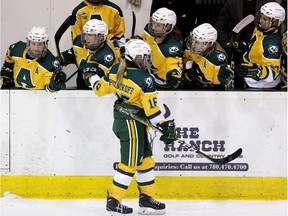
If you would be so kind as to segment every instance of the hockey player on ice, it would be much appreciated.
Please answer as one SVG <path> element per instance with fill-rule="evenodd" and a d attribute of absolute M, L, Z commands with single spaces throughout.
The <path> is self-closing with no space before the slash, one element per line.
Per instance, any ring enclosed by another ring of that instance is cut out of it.
<path fill-rule="evenodd" d="M 148 139 L 147 130 L 147 126 L 135 120 L 131 116 L 119 111 L 118 107 L 129 110 L 134 114 L 144 119 L 148 119 L 152 124 L 157 126 L 162 129 L 163 133 L 160 140 L 167 144 L 172 143 L 175 139 L 175 125 L 174 120 L 165 120 L 157 103 L 157 93 L 154 79 L 145 70 L 151 65 L 152 57 L 151 49 L 149 45 L 140 39 L 131 39 L 125 45 L 125 58 L 118 64 L 114 65 L 104 77 L 100 78 L 96 70 L 95 74 L 88 78 L 95 94 L 99 96 L 114 93 L 118 99 L 115 103 L 114 114 L 113 132 L 120 139 L 121 153 L 121 159 L 108 194 L 106 209 L 110 215 L 126 215 L 132 213 L 133 209 L 122 204 L 121 202 L 127 190 L 134 175 L 136 175 L 136 179 L 140 196 L 138 213 L 153 215 L 165 214 L 165 204 L 153 199 L 155 193 L 154 182 L 154 172 L 155 162 L 152 156 L 152 150 Z"/>

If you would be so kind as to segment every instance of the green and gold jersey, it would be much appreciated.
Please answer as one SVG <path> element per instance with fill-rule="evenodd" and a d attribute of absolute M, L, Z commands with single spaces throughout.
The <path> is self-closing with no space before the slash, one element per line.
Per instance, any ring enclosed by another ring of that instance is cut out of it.
<path fill-rule="evenodd" d="M 11 45 L 8 49 L 5 58 L 5 65 L 9 65 L 13 71 L 13 76 L 15 87 L 34 90 L 45 89 L 45 85 L 49 83 L 52 75 L 55 71 L 60 69 L 60 63 L 54 55 L 48 50 L 46 56 L 42 58 L 38 58 L 32 59 L 27 58 L 27 54 L 26 43 L 20 41 Z"/>
<path fill-rule="evenodd" d="M 246 62 L 256 63 L 262 66 L 262 73 L 259 80 L 265 80 L 272 83 L 278 82 L 279 78 L 281 61 L 282 43 L 281 45 L 281 36 L 278 32 L 278 30 L 276 30 L 272 33 L 267 34 L 260 31 L 255 28 L 247 49 L 243 56 L 243 60 Z M 253 87 L 262 87 L 260 82 L 256 82 L 251 78 L 245 78 L 246 83 L 250 86 L 250 80 Z M 259 86 L 256 84 L 259 83 Z M 266 82 L 266 86 L 268 85 Z"/>
<path fill-rule="evenodd" d="M 195 77 L 195 81 L 199 83 L 200 87 L 202 85 L 220 85 L 220 81 L 218 79 L 218 74 L 221 66 L 227 66 L 228 63 L 226 54 L 219 50 L 215 49 L 209 53 L 205 56 L 197 55 L 188 50 L 185 50 L 183 56 L 183 60 L 185 65 L 188 61 L 193 61 L 192 68 L 193 77 Z"/>
<path fill-rule="evenodd" d="M 73 42 L 73 48 L 62 53 L 62 56 L 64 61 L 64 65 L 66 65 L 72 63 L 76 64 L 78 68 L 82 71 L 86 68 L 91 66 L 92 65 L 89 66 L 90 62 L 92 64 L 96 63 L 104 72 L 106 74 L 111 66 L 117 62 L 117 57 L 116 59 L 115 54 L 113 51 L 113 47 L 111 48 L 106 42 L 104 43 L 98 48 L 94 51 L 92 51 L 88 49 L 82 44 L 81 39 L 81 35 L 78 35 Z M 113 46 L 112 44 L 111 42 L 111 46 Z"/>
<path fill-rule="evenodd" d="M 182 72 L 183 67 L 182 60 L 182 55 L 183 47 L 181 43 L 173 38 L 172 36 L 168 35 L 165 39 L 161 44 L 156 44 L 155 39 L 150 33 L 148 28 L 148 24 L 147 24 L 143 32 L 142 36 L 144 41 L 149 44 L 152 50 L 153 56 L 153 63 L 151 69 L 151 73 L 154 77 L 157 84 L 157 85 L 162 86 L 167 86 L 166 79 L 166 75 L 168 71 L 175 70 L 179 71 L 180 75 Z"/>
<path fill-rule="evenodd" d="M 109 1 L 105 1 L 105 2 L 99 5 L 94 7 L 85 0 L 73 10 L 72 15 L 76 16 L 76 20 L 75 25 L 71 26 L 72 40 L 74 40 L 82 31 L 83 27 L 88 20 L 93 19 L 98 19 L 103 21 L 107 24 L 109 33 L 107 38 L 111 40 L 118 39 L 124 37 L 125 28 L 125 24 L 123 14 L 121 8 L 115 4 Z"/>
<path fill-rule="evenodd" d="M 116 79 L 117 71 L 120 64 L 116 64 L 110 69 L 109 73 L 100 79 L 94 86 L 93 90 L 96 95 L 101 96 L 108 94 L 114 93 L 119 99 L 125 103 L 121 104 L 127 108 L 135 109 L 138 113 L 137 114 L 141 115 L 141 113 L 149 119 L 155 118 L 161 114 L 160 108 L 157 104 L 157 94 L 155 83 L 152 77 L 148 73 L 138 69 L 134 68 L 126 68 L 126 71 L 124 73 L 123 79 L 121 84 L 117 84 Z M 115 118 L 129 118 L 129 116 L 124 115 L 116 111 L 114 114 Z"/>

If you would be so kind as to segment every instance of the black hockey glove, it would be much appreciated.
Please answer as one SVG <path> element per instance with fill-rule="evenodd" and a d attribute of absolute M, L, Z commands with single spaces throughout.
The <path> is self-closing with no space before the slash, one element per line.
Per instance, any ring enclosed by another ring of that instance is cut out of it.
<path fill-rule="evenodd" d="M 66 87 L 66 75 L 63 71 L 59 70 L 55 71 L 50 79 L 50 82 L 48 86 L 47 84 L 47 90 L 51 92 L 59 91 L 65 89 Z"/>
<path fill-rule="evenodd" d="M 171 86 L 174 89 L 176 89 L 179 85 L 181 82 L 181 74 L 178 70 L 174 69 L 169 71 L 168 71 L 166 75 L 166 79 L 167 85 Z"/>
<path fill-rule="evenodd" d="M 2 87 L 0 84 L 0 88 L 3 89 L 8 89 L 12 87 L 14 87 L 13 72 L 13 70 L 9 67 L 5 65 L 5 62 L 1 69 L 0 74 L 0 79 L 3 79 L 3 82 Z"/>
<path fill-rule="evenodd" d="M 256 80 L 260 80 L 260 77 L 262 73 L 262 69 L 261 65 L 255 63 L 247 62 L 243 62 L 239 64 L 238 65 L 236 70 L 238 75 L 242 77 L 252 78 Z"/>
<path fill-rule="evenodd" d="M 161 135 L 160 140 L 164 142 L 165 144 L 169 144 L 175 141 L 176 135 L 176 129 L 174 120 L 169 120 L 161 123 L 158 123 L 157 126 L 161 128 L 163 132 L 162 137 Z"/>
<path fill-rule="evenodd" d="M 221 66 L 219 71 L 218 74 L 218 79 L 221 85 L 227 87 L 231 85 L 232 82 L 233 84 L 234 73 L 232 69 L 228 66 Z"/>
<path fill-rule="evenodd" d="M 12 80 L 13 80 L 13 70 L 9 67 L 8 67 L 4 64 L 1 69 L 0 74 L 0 79 L 2 78 L 6 78 Z"/>
<path fill-rule="evenodd" d="M 85 83 L 89 88 L 90 86 L 90 80 L 91 76 L 95 75 L 95 74 L 99 76 L 100 78 L 104 76 L 105 74 L 103 70 L 99 67 L 98 63 L 94 63 L 94 64 L 87 63 L 86 66 L 83 71 L 83 78 Z"/>

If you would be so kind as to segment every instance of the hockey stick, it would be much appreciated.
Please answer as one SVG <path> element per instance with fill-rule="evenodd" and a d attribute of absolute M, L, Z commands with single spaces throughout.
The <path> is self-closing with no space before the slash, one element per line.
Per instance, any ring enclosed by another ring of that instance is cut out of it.
<path fill-rule="evenodd" d="M 230 43 L 233 43 L 234 41 L 234 34 L 233 36 L 234 32 L 236 35 L 244 28 L 248 25 L 254 20 L 254 16 L 251 14 L 245 17 L 239 22 L 236 25 L 232 30 L 230 41 Z M 231 58 L 231 67 L 234 71 L 235 66 L 233 54 L 233 53 L 232 51 Z"/>
<path fill-rule="evenodd" d="M 224 164 L 225 164 L 232 161 L 240 156 L 242 152 L 242 148 L 240 148 L 232 154 L 220 159 L 216 159 L 209 156 L 197 149 L 192 145 L 187 143 L 183 140 L 176 139 L 175 141 L 176 141 L 186 148 L 190 149 L 199 155 L 219 165 Z M 138 116 L 131 112 L 131 110 L 124 108 L 116 104 L 114 108 L 120 112 L 121 112 L 131 117 L 135 120 L 145 125 L 150 127 L 154 130 L 159 132 L 163 135 L 163 131 L 158 127 L 153 125 L 146 119 L 144 119 Z"/>
<path fill-rule="evenodd" d="M 134 11 L 132 11 L 132 27 L 131 38 L 134 38 L 135 34 L 136 20 L 136 16 Z"/>
<path fill-rule="evenodd" d="M 66 18 L 66 19 L 61 25 L 56 32 L 54 37 L 56 48 L 57 54 L 62 62 L 63 62 L 63 59 L 62 58 L 60 49 L 59 44 L 61 38 L 68 28 L 75 23 L 76 19 L 76 17 L 71 15 Z"/>
<path fill-rule="evenodd" d="M 170 110 L 166 104 L 163 104 L 165 111 L 165 113 L 163 115 L 165 119 L 169 117 L 171 114 Z"/>
<path fill-rule="evenodd" d="M 66 19 L 61 25 L 56 32 L 54 37 L 56 49 L 57 54 L 62 64 L 64 62 L 63 58 L 62 58 L 59 44 L 60 40 L 61 39 L 63 35 L 69 27 L 75 23 L 76 19 L 76 17 L 71 15 L 66 18 Z M 66 79 L 66 83 L 79 71 L 77 70 Z"/>

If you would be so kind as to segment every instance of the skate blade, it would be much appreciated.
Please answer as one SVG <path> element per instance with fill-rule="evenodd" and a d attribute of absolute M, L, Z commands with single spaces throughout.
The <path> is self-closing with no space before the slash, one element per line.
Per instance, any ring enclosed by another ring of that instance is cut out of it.
<path fill-rule="evenodd" d="M 107 214 L 107 216 L 124 216 L 122 215 L 127 216 L 132 215 L 132 213 L 124 214 L 116 212 L 108 211 Z"/>
<path fill-rule="evenodd" d="M 151 208 L 141 207 L 140 207 L 138 211 L 138 214 L 143 215 L 162 215 L 166 213 L 165 209 L 157 210 Z"/>

